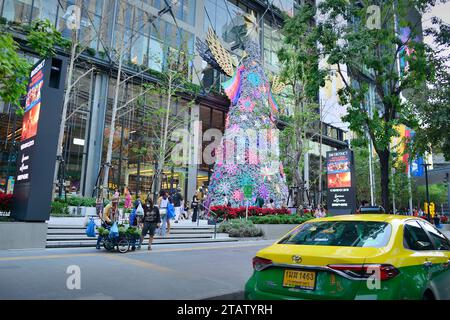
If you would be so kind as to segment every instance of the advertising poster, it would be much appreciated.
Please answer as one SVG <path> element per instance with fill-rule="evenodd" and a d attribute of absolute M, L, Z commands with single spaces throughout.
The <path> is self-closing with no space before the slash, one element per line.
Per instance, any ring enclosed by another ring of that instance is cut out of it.
<path fill-rule="evenodd" d="M 24 117 L 23 118 L 21 141 L 23 141 L 35 136 L 37 132 L 38 126 L 39 117 L 41 105 L 41 91 L 43 84 L 43 69 L 45 60 L 38 64 L 35 68 L 31 73 L 30 82 L 28 86 L 28 90 L 26 100 Z"/>
<path fill-rule="evenodd" d="M 327 152 L 327 182 L 328 190 L 327 203 L 330 214 L 347 214 L 354 213 L 356 208 L 354 173 L 353 170 L 353 155 L 351 150 L 341 150 L 335 151 Z"/>

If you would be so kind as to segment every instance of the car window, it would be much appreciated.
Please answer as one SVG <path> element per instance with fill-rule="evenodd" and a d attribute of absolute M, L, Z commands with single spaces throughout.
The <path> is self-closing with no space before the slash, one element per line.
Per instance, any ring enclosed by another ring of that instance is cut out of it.
<path fill-rule="evenodd" d="M 383 222 L 359 221 L 326 221 L 322 222 L 314 222 L 306 223 L 294 230 L 278 243 L 285 244 L 309 245 L 328 246 L 370 247 L 384 247 L 388 243 L 391 233 L 391 228 L 390 224 Z"/>
<path fill-rule="evenodd" d="M 420 222 L 421 224 L 424 228 L 429 234 L 433 241 L 436 249 L 439 250 L 450 250 L 450 241 L 438 230 L 435 227 L 428 223 L 424 222 Z"/>
<path fill-rule="evenodd" d="M 422 228 L 417 221 L 407 221 L 404 226 L 404 246 L 405 248 L 417 251 L 430 250 L 434 250 L 434 247 L 431 241 L 426 232 Z"/>

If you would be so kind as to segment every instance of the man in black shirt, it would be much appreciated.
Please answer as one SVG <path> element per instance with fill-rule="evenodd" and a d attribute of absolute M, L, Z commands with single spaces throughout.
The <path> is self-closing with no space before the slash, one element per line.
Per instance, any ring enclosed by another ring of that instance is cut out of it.
<path fill-rule="evenodd" d="M 152 200 L 148 197 L 144 206 L 144 215 L 143 219 L 144 225 L 142 231 L 140 242 L 138 248 L 140 248 L 144 238 L 149 232 L 149 241 L 148 250 L 152 250 L 151 246 L 156 229 L 159 228 L 161 222 L 160 213 L 158 207 L 154 206 Z"/>

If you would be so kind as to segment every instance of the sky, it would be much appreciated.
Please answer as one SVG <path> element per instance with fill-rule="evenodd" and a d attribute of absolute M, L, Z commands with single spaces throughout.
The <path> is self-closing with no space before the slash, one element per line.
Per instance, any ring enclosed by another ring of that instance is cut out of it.
<path fill-rule="evenodd" d="M 431 17 L 436 16 L 444 21 L 445 23 L 450 24 L 450 1 L 445 2 L 444 4 L 440 3 L 438 4 L 434 7 L 433 7 L 431 11 L 427 13 L 422 16 L 422 23 L 423 29 L 427 29 L 426 28 L 431 26 Z M 429 44 L 432 45 L 432 38 L 430 37 L 426 37 L 425 36 L 424 41 Z M 438 3 L 439 0 L 437 0 Z"/>

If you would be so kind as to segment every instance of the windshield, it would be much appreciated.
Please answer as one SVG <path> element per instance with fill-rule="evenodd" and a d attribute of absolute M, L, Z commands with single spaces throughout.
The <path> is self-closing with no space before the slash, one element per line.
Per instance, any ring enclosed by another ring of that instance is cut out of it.
<path fill-rule="evenodd" d="M 283 244 L 310 245 L 329 246 L 367 247 L 375 247 L 377 248 L 386 246 L 389 240 L 391 232 L 391 228 L 390 224 L 383 222 L 357 221 L 327 221 L 325 222 L 317 222 L 305 223 L 298 228 L 294 230 L 278 243 Z"/>

